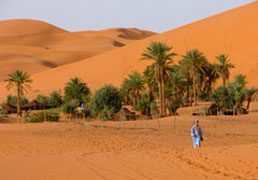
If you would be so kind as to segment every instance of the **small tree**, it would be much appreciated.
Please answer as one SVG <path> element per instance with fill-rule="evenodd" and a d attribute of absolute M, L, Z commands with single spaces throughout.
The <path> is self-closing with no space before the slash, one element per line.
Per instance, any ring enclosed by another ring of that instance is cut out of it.
<path fill-rule="evenodd" d="M 246 97 L 247 103 L 246 110 L 249 110 L 251 102 L 253 97 L 258 91 L 258 89 L 254 87 L 252 87 L 247 89 L 246 90 Z"/>
<path fill-rule="evenodd" d="M 24 92 L 28 92 L 31 88 L 30 84 L 32 83 L 32 80 L 29 74 L 26 72 L 18 70 L 16 70 L 16 71 L 10 74 L 9 75 L 8 79 L 6 79 L 6 82 L 8 82 L 8 85 L 5 87 L 9 90 L 13 88 L 17 89 L 16 90 L 17 96 L 17 114 L 18 116 L 22 116 L 21 109 L 21 98 L 23 97 L 24 93 Z"/>
<path fill-rule="evenodd" d="M 10 105 L 15 106 L 17 106 L 17 96 L 8 95 L 7 97 L 7 101 Z M 25 105 L 29 103 L 29 100 L 27 98 L 23 97 L 21 97 L 20 102 L 21 105 Z"/>
<path fill-rule="evenodd" d="M 141 96 L 141 97 L 137 105 L 137 110 L 140 110 L 143 115 L 151 116 L 151 103 L 154 102 L 154 98 L 152 96 L 150 100 L 149 101 L 149 97 L 148 93 L 143 93 Z"/>
<path fill-rule="evenodd" d="M 90 90 L 87 86 L 87 84 L 83 82 L 80 78 L 74 77 L 76 78 L 72 78 L 68 83 L 66 83 L 64 90 L 64 101 L 67 102 L 73 100 L 78 100 L 81 104 L 85 98 L 85 97 L 89 96 L 90 92 Z"/>
<path fill-rule="evenodd" d="M 67 114 L 74 115 L 76 109 L 80 104 L 80 103 L 77 99 L 73 99 L 73 100 L 68 101 L 63 104 L 63 112 Z"/>
<path fill-rule="evenodd" d="M 35 100 L 41 104 L 45 106 L 47 106 L 49 103 L 49 97 L 44 95 L 39 94 L 36 98 Z"/>
<path fill-rule="evenodd" d="M 245 76 L 244 76 L 240 74 L 235 77 L 235 81 L 233 83 L 229 83 L 226 87 L 223 86 L 219 88 L 213 93 L 212 98 L 213 103 L 217 105 L 221 111 L 233 110 L 234 115 L 235 114 L 239 114 L 243 113 L 243 104 L 246 99 L 248 100 L 248 96 L 250 98 L 256 92 L 255 88 L 247 90 L 245 86 L 247 84 Z"/>
<path fill-rule="evenodd" d="M 221 78 L 222 78 L 223 82 L 223 83 L 224 88 L 227 84 L 227 82 L 230 76 L 230 69 L 234 68 L 235 66 L 231 63 L 230 62 L 229 57 L 224 54 L 222 54 L 216 57 L 216 59 L 217 59 L 219 63 L 217 65 L 217 69 Z"/>
<path fill-rule="evenodd" d="M 217 105 L 218 109 L 221 111 L 225 111 L 229 109 L 232 110 L 234 108 L 235 102 L 234 95 L 234 91 L 231 89 L 223 86 L 221 87 L 220 87 L 213 92 L 211 99 L 212 102 Z"/>
<path fill-rule="evenodd" d="M 122 100 L 121 96 L 119 92 L 116 88 L 111 85 L 105 85 L 105 86 L 96 91 L 96 92 L 94 96 L 91 100 L 90 102 L 90 106 L 92 110 L 92 114 L 99 117 L 104 120 L 111 120 L 112 115 L 121 110 L 122 104 Z M 105 119 L 104 117 L 105 115 Z"/>
<path fill-rule="evenodd" d="M 61 106 L 63 102 L 63 101 L 62 97 L 60 93 L 56 91 L 53 91 L 49 96 L 49 101 L 50 105 L 55 106 Z"/>
<path fill-rule="evenodd" d="M 167 102 L 168 108 L 170 115 L 177 115 L 177 109 L 183 105 L 183 97 L 185 92 L 185 88 L 187 84 L 187 80 L 186 79 L 182 74 L 179 67 L 177 66 L 173 66 L 175 67 L 171 68 L 171 73 L 172 75 L 167 82 L 166 85 Z"/>
<path fill-rule="evenodd" d="M 128 96 L 132 102 L 132 105 L 136 108 L 137 105 L 139 100 L 140 100 L 140 95 L 144 88 L 144 81 L 141 75 L 137 72 L 131 72 L 133 73 L 129 74 L 128 78 L 125 79 L 123 83 L 121 88 L 120 92 L 124 92 L 122 90 L 124 89 L 128 95 Z"/>

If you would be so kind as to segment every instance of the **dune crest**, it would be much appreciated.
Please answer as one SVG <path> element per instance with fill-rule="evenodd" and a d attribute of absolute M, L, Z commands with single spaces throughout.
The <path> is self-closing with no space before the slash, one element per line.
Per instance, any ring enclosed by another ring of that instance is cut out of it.
<path fill-rule="evenodd" d="M 101 53 L 124 46 L 136 40 L 139 40 L 154 35 L 155 33 L 138 29 L 111 29 L 99 31 L 67 32 L 69 31 L 64 30 L 47 23 L 40 21 L 19 19 L 21 20 L 14 20 L 0 21 L 0 66 L 6 68 L 1 68 L 0 75 L 0 81 L 4 80 L 9 73 L 17 69 L 25 70 L 31 74 L 37 73 L 63 65 L 71 63 L 94 56 Z"/>

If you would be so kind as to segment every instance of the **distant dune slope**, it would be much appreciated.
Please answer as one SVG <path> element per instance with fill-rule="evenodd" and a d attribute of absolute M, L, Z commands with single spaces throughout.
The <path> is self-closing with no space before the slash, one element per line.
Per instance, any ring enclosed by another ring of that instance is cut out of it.
<path fill-rule="evenodd" d="M 257 46 L 258 42 L 258 13 L 258 1 L 244 6 L 240 7 L 218 15 L 210 17 L 200 21 L 160 34 L 151 37 L 131 44 L 116 50 L 112 51 L 87 59 L 81 61 L 42 72 L 33 76 L 34 81 L 33 85 L 34 93 L 48 93 L 53 90 L 62 89 L 64 85 L 71 77 L 78 76 L 88 83 L 93 91 L 104 84 L 112 83 L 118 87 L 124 78 L 133 70 L 142 71 L 145 67 L 150 62 L 146 60 L 140 60 L 142 52 L 148 45 L 151 41 L 163 41 L 174 47 L 173 50 L 179 54 L 182 54 L 191 49 L 197 48 L 206 53 L 210 61 L 214 61 L 216 54 L 225 53 L 229 56 L 236 67 L 232 72 L 233 75 L 240 73 L 246 74 L 249 85 L 258 85 L 258 50 Z M 179 55 L 175 61 L 181 58 Z"/>
<path fill-rule="evenodd" d="M 10 20 L 6 21 L 0 21 L 0 81 L 5 79 L 9 73 L 17 69 L 25 70 L 32 74 L 37 73 L 66 64 L 90 57 L 126 45 L 131 42 L 145 38 L 154 35 L 155 33 L 138 29 L 114 29 L 99 31 L 69 32 L 44 22 L 32 20 Z"/>

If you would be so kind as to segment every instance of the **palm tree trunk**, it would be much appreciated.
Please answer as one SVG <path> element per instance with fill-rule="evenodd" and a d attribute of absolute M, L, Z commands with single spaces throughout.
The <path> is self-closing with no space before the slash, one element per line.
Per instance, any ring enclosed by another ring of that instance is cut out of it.
<path fill-rule="evenodd" d="M 17 116 L 20 117 L 21 117 L 22 113 L 21 115 L 21 102 L 20 104 L 21 98 L 21 92 L 20 87 L 18 84 L 17 91 Z"/>
<path fill-rule="evenodd" d="M 189 101 L 190 95 L 190 93 L 189 90 L 190 92 L 189 87 L 189 81 L 187 81 L 186 95 L 186 99 L 187 103 L 186 101 L 188 107 L 190 105 Z"/>
<path fill-rule="evenodd" d="M 155 69 L 156 79 L 158 84 L 158 88 L 159 94 L 158 93 L 159 101 L 159 116 L 162 117 L 163 115 L 163 110 L 162 95 L 162 88 L 160 74 L 160 68 L 158 64 L 155 65 Z"/>
<path fill-rule="evenodd" d="M 158 100 L 159 106 L 159 117 L 161 114 L 162 109 L 161 100 L 161 88 L 160 84 L 159 69 L 159 65 L 157 64 L 155 64 L 155 73 L 156 79 L 158 86 L 158 92 L 159 90 L 158 96 L 159 102 Z"/>
<path fill-rule="evenodd" d="M 148 100 L 149 106 L 151 104 L 151 100 L 152 94 L 151 86 L 149 84 L 148 86 Z M 149 116 L 151 116 L 151 111 L 150 107 L 148 107 L 147 112 L 147 116 L 151 117 Z"/>
<path fill-rule="evenodd" d="M 161 91 L 162 97 L 161 95 L 162 99 L 162 109 L 163 107 L 162 112 L 162 116 L 165 116 L 166 114 L 166 108 L 165 93 L 165 88 L 164 75 L 164 71 L 162 67 L 160 67 L 160 71 L 161 75 L 160 73 L 161 83 Z"/>
<path fill-rule="evenodd" d="M 197 105 L 198 104 L 197 99 L 197 92 L 196 81 L 196 77 L 194 74 L 193 83 L 193 89 L 194 93 L 193 91 L 194 95 L 194 105 Z"/>
<path fill-rule="evenodd" d="M 247 102 L 246 110 L 249 110 L 251 102 L 251 100 L 249 98 Z"/>
<path fill-rule="evenodd" d="M 223 86 L 226 87 L 227 83 L 227 82 L 226 78 L 223 78 Z"/>

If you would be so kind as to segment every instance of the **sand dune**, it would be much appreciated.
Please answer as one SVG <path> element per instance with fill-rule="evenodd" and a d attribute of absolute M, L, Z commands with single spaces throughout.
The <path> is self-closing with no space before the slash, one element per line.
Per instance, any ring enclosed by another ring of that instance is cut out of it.
<path fill-rule="evenodd" d="M 0 21 L 0 66 L 5 68 L 1 68 L 0 75 L 0 81 L 5 79 L 9 73 L 17 69 L 25 70 L 32 74 L 73 62 L 93 56 L 128 44 L 136 40 L 139 40 L 154 35 L 154 33 L 138 29 L 112 29 L 100 31 L 69 32 L 44 22 L 32 20 L 9 20 L 7 21 Z"/>
<path fill-rule="evenodd" d="M 245 116 L 229 117 L 222 116 L 214 117 L 199 117 L 204 133 L 204 140 L 202 148 L 199 150 L 193 149 L 191 139 L 189 136 L 189 130 L 191 126 L 192 116 L 184 115 L 176 117 L 170 117 L 160 120 L 161 125 L 159 129 L 157 120 L 146 121 L 104 122 L 90 122 L 86 125 L 65 122 L 18 125 L 14 123 L 12 124 L 1 124 L 0 129 L 0 176 L 6 180 L 31 179 L 49 180 L 96 179 L 191 179 L 258 179 L 258 159 L 257 152 L 258 148 L 257 129 L 258 128 L 257 113 L 253 113 Z"/>
<path fill-rule="evenodd" d="M 257 42 L 258 38 L 258 23 L 253 19 L 258 19 L 258 1 L 245 6 L 217 15 L 208 18 L 182 27 L 174 30 L 159 34 L 143 40 L 141 40 L 121 48 L 87 59 L 81 61 L 42 72 L 33 76 L 34 82 L 33 87 L 35 92 L 48 93 L 54 89 L 62 89 L 64 85 L 71 77 L 78 76 L 87 82 L 93 90 L 104 84 L 111 83 L 118 86 L 127 75 L 133 70 L 142 71 L 149 62 L 140 60 L 141 54 L 148 44 L 153 41 L 163 41 L 174 47 L 174 51 L 182 55 L 184 52 L 193 48 L 197 48 L 206 53 L 210 61 L 214 61 L 216 55 L 223 53 L 227 54 L 236 67 L 232 72 L 233 76 L 238 73 L 244 73 L 247 77 L 248 85 L 257 85 L 258 81 L 258 68 L 257 64 L 258 56 Z M 175 63 L 180 57 L 179 55 L 175 60 Z"/>

